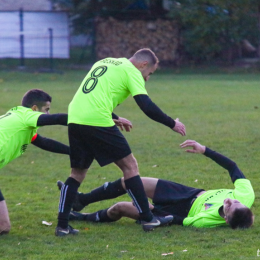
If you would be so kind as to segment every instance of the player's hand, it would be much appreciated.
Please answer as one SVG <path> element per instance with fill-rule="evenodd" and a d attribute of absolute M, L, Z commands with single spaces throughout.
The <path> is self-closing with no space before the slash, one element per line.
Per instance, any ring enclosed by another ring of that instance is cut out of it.
<path fill-rule="evenodd" d="M 125 128 L 125 131 L 130 132 L 130 131 L 132 127 L 132 123 L 128 120 L 124 118 L 120 117 L 117 119 L 113 119 L 113 120 L 118 127 L 121 127 L 119 128 L 123 131 Z"/>
<path fill-rule="evenodd" d="M 193 140 L 187 140 L 181 144 L 180 145 L 181 148 L 190 147 L 193 149 L 187 149 L 186 152 L 193 153 L 204 153 L 206 149 L 206 147 Z"/>
<path fill-rule="evenodd" d="M 182 135 L 183 136 L 187 135 L 186 134 L 186 130 L 185 125 L 180 122 L 178 118 L 175 120 L 175 125 L 173 129 L 172 130 Z"/>

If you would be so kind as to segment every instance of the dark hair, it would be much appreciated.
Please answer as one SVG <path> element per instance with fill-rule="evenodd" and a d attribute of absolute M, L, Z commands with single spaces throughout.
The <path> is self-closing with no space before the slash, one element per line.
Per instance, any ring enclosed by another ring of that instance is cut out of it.
<path fill-rule="evenodd" d="M 237 210 L 236 208 L 232 216 L 228 218 L 228 222 L 232 229 L 241 228 L 248 228 L 251 226 L 252 226 L 254 219 L 252 211 L 248 208 L 238 208 Z"/>
<path fill-rule="evenodd" d="M 147 60 L 149 64 L 150 65 L 154 65 L 158 63 L 159 61 L 157 57 L 153 51 L 151 49 L 147 48 L 144 48 L 139 50 L 132 56 L 137 60 L 143 60 L 141 61 Z"/>
<path fill-rule="evenodd" d="M 45 103 L 49 101 L 50 102 L 52 101 L 52 97 L 48 94 L 42 90 L 38 89 L 32 89 L 28 91 L 27 91 L 23 97 L 22 100 L 22 106 L 30 108 L 34 105 L 37 105 L 38 109 L 39 108 L 45 105 Z"/>

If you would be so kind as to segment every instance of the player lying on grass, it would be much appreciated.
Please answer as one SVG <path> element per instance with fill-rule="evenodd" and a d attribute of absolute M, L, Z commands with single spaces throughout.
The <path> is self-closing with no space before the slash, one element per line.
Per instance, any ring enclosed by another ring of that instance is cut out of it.
<path fill-rule="evenodd" d="M 67 114 L 49 114 L 50 106 L 52 99 L 46 92 L 38 89 L 33 89 L 24 94 L 22 100 L 22 104 L 9 110 L 5 115 L 0 116 L 0 168 L 2 168 L 11 161 L 23 154 L 26 150 L 27 146 L 31 143 L 40 148 L 51 152 L 63 154 L 69 154 L 69 147 L 51 139 L 45 138 L 37 134 L 37 130 L 40 126 L 51 125 L 67 125 Z M 3 195 L 0 189 L 0 234 L 5 234 L 9 232 L 11 227 L 7 206 Z"/>
<path fill-rule="evenodd" d="M 249 228 L 253 223 L 254 217 L 250 209 L 254 201 L 255 195 L 250 182 L 244 175 L 233 161 L 222 155 L 192 140 L 188 140 L 180 145 L 182 148 L 189 147 L 193 148 L 185 151 L 192 153 L 200 153 L 210 158 L 229 172 L 232 181 L 236 189 L 226 189 L 208 190 L 193 188 L 169 181 L 160 179 L 143 177 L 142 180 L 146 194 L 153 201 L 153 205 L 150 205 L 153 213 L 160 216 L 171 215 L 175 216 L 171 223 L 185 226 L 204 227 L 214 227 L 230 225 L 231 229 L 240 228 Z M 138 220 L 139 216 L 137 209 L 132 202 L 120 202 L 107 209 L 101 210 L 94 213 L 76 213 L 89 204 L 94 202 L 117 197 L 126 193 L 123 179 L 116 180 L 118 181 L 106 183 L 102 186 L 86 194 L 78 193 L 77 197 L 73 205 L 73 210 L 70 214 L 70 220 L 82 220 L 94 222 L 110 222 L 119 220 L 122 217 L 127 217 Z M 62 183 L 58 181 L 59 189 Z"/>

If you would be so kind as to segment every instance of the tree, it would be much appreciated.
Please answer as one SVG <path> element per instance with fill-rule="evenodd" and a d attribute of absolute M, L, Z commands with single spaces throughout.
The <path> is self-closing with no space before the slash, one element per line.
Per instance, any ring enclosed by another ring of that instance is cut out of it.
<path fill-rule="evenodd" d="M 260 32 L 257 27 L 259 22 L 258 23 L 259 4 L 258 0 L 184 0 L 178 2 L 172 1 L 174 3 L 172 10 L 168 15 L 176 19 L 180 22 L 180 26 L 182 30 L 183 43 L 186 52 L 190 58 L 196 61 L 201 61 L 205 60 L 209 61 L 219 56 L 224 50 L 228 50 L 228 59 L 230 63 L 232 59 L 232 50 L 241 43 L 242 40 L 246 39 L 258 46 Z"/>

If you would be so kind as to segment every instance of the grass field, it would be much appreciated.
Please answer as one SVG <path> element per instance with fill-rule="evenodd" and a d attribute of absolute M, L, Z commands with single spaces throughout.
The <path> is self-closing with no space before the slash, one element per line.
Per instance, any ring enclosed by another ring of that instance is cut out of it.
<path fill-rule="evenodd" d="M 220 72 L 204 73 L 200 71 L 196 73 L 169 70 L 157 72 L 146 85 L 151 98 L 165 112 L 175 118 L 178 117 L 186 125 L 187 137 L 182 137 L 164 126 L 154 122 L 143 115 L 131 97 L 116 109 L 115 113 L 131 120 L 134 127 L 131 133 L 124 133 L 139 164 L 141 176 L 160 177 L 203 189 L 234 188 L 226 171 L 209 159 L 201 155 L 187 154 L 177 146 L 186 139 L 194 139 L 227 156 L 236 161 L 240 168 L 251 181 L 255 191 L 256 199 L 252 209 L 255 215 L 255 224 L 251 229 L 244 231 L 227 228 L 200 229 L 176 226 L 160 228 L 147 234 L 130 219 L 122 219 L 118 222 L 106 224 L 93 224 L 74 221 L 73 226 L 81 231 L 77 237 L 58 238 L 54 236 L 58 208 L 59 194 L 56 185 L 57 179 L 65 181 L 69 174 L 69 158 L 64 155 L 51 154 L 30 145 L 25 154 L 0 170 L 0 187 L 6 199 L 12 224 L 12 229 L 9 235 L 0 237 L 0 259 L 81 259 L 104 259 L 109 260 L 120 259 L 258 259 L 257 252 L 260 247 L 260 208 L 260 183 L 260 157 L 259 153 L 260 141 L 260 74 L 242 72 L 236 73 Z M 51 94 L 53 98 L 51 113 L 67 112 L 67 107 L 85 74 L 85 71 L 66 71 L 62 74 L 30 74 L 9 71 L 0 73 L 0 114 L 19 104 L 22 96 L 30 88 L 40 88 Z M 106 182 L 121 177 L 121 173 L 113 164 L 103 168 L 94 163 L 79 190 L 88 191 Z M 68 144 L 67 128 L 60 126 L 39 128 L 40 134 Z M 108 207 L 117 201 L 130 200 L 126 195 L 123 197 L 90 205 L 84 210 L 90 212 Z M 50 227 L 41 224 L 43 220 L 54 223 Z M 174 254 L 166 256 L 161 255 L 170 252 Z"/>

